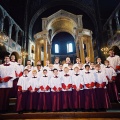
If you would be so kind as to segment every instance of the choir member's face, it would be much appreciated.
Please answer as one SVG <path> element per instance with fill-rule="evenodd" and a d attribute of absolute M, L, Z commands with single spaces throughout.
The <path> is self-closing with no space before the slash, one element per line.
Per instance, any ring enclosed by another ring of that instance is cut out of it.
<path fill-rule="evenodd" d="M 110 57 L 111 56 L 115 55 L 114 54 L 114 53 L 111 49 L 109 52 Z"/>
<path fill-rule="evenodd" d="M 27 69 L 31 69 L 31 65 L 29 65 L 28 64 Z"/>
<path fill-rule="evenodd" d="M 69 72 L 69 69 L 68 68 L 64 68 L 64 72 L 67 73 Z"/>
<path fill-rule="evenodd" d="M 23 74 L 26 75 L 28 74 L 28 71 L 26 69 Z"/>
<path fill-rule="evenodd" d="M 43 71 L 43 74 L 46 75 L 47 75 L 47 71 Z"/>
<path fill-rule="evenodd" d="M 52 69 L 53 69 L 53 65 L 49 65 L 49 68 Z"/>
<path fill-rule="evenodd" d="M 88 57 L 86 57 L 86 62 L 90 62 L 90 58 Z"/>
<path fill-rule="evenodd" d="M 90 67 L 87 66 L 85 69 L 87 70 L 85 71 L 89 71 Z"/>
<path fill-rule="evenodd" d="M 58 75 L 58 70 L 54 70 L 53 74 L 56 76 Z"/>
<path fill-rule="evenodd" d="M 75 73 L 78 73 L 79 72 L 79 68 L 74 68 Z"/>
<path fill-rule="evenodd" d="M 82 68 L 83 66 L 83 64 L 79 64 L 79 67 Z"/>
<path fill-rule="evenodd" d="M 41 66 L 39 65 L 37 65 L 37 69 L 40 70 L 41 68 Z"/>
<path fill-rule="evenodd" d="M 55 59 L 55 63 L 59 63 L 59 59 L 57 59 L 59 58 Z"/>
<path fill-rule="evenodd" d="M 78 57 L 76 60 L 77 63 L 80 63 L 80 59 Z"/>
<path fill-rule="evenodd" d="M 31 61 L 27 61 L 27 65 L 31 65 Z"/>
<path fill-rule="evenodd" d="M 62 69 L 64 67 L 61 65 L 59 65 L 59 68 Z"/>
<path fill-rule="evenodd" d="M 108 66 L 109 64 L 109 62 L 105 62 L 105 65 Z"/>
<path fill-rule="evenodd" d="M 73 66 L 74 65 L 69 65 L 69 68 L 72 68 Z"/>
<path fill-rule="evenodd" d="M 10 58 L 9 57 L 5 57 L 4 61 L 6 62 L 4 63 L 9 63 L 10 62 Z"/>
<path fill-rule="evenodd" d="M 22 59 L 18 59 L 18 63 L 21 64 L 22 64 Z"/>
<path fill-rule="evenodd" d="M 95 68 L 98 72 L 100 69 L 100 67 L 95 67 Z"/>
<path fill-rule="evenodd" d="M 66 63 L 69 63 L 70 62 L 70 58 L 66 58 Z"/>
<path fill-rule="evenodd" d="M 46 65 L 50 64 L 49 63 L 48 59 L 46 62 Z"/>
<path fill-rule="evenodd" d="M 101 58 L 98 58 L 97 61 L 97 63 L 101 63 Z"/>
<path fill-rule="evenodd" d="M 11 60 L 15 60 L 15 56 L 13 54 L 11 57 Z"/>
<path fill-rule="evenodd" d="M 37 73 L 36 72 L 32 72 L 32 75 L 35 76 L 36 76 Z"/>
<path fill-rule="evenodd" d="M 91 68 L 94 68 L 95 67 L 94 63 L 92 63 L 90 64 Z"/>

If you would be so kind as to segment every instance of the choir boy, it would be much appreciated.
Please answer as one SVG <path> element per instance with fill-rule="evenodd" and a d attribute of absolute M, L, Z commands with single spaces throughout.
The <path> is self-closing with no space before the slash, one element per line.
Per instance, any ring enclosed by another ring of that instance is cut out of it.
<path fill-rule="evenodd" d="M 38 84 L 39 88 L 39 93 L 40 91 L 38 101 L 38 109 L 37 107 L 38 111 L 50 111 L 51 109 L 51 105 L 50 90 L 50 79 L 49 75 L 46 68 L 45 70 L 44 68 L 43 73 L 43 74 L 40 79 Z"/>
<path fill-rule="evenodd" d="M 62 103 L 63 107 L 62 105 L 64 111 L 65 110 L 69 110 L 67 111 L 72 110 L 72 82 L 71 75 L 69 71 L 69 68 L 67 67 L 65 67 L 64 70 L 62 77 Z"/>
<path fill-rule="evenodd" d="M 108 82 L 107 89 L 109 97 L 111 102 L 118 102 L 119 96 L 118 98 L 118 93 L 117 88 L 115 82 L 116 78 L 116 74 L 117 75 L 115 71 L 111 66 L 110 68 L 109 61 L 107 60 L 103 63 L 105 63 L 105 72 Z"/>
<path fill-rule="evenodd" d="M 114 68 L 115 71 L 117 71 L 117 77 L 115 82 L 119 93 L 120 91 L 120 56 L 114 54 L 114 53 L 113 49 L 110 49 L 109 52 L 109 57 L 107 59 L 109 62 L 110 66 Z"/>
<path fill-rule="evenodd" d="M 45 65 L 43 69 L 47 69 L 47 71 L 49 71 L 49 67 L 50 61 L 48 60 L 46 60 L 46 67 Z"/>
<path fill-rule="evenodd" d="M 80 58 L 77 57 L 76 60 L 76 62 L 73 66 L 74 69 L 77 65 L 77 68 L 81 62 L 80 63 Z"/>
<path fill-rule="evenodd" d="M 68 66 L 70 74 L 72 75 L 74 71 L 73 68 L 73 64 L 71 63 L 69 63 Z"/>
<path fill-rule="evenodd" d="M 54 75 L 50 80 L 51 94 L 52 109 L 52 111 L 58 111 L 62 110 L 62 106 L 61 101 L 62 103 L 61 98 L 61 94 L 62 86 L 61 81 L 61 77 L 58 73 L 58 69 L 53 69 L 53 73 Z"/>
<path fill-rule="evenodd" d="M 85 104 L 84 96 L 84 92 L 83 87 L 84 89 L 84 83 L 82 75 L 80 74 L 79 69 L 80 68 L 76 67 L 74 69 L 74 74 L 72 76 L 72 85 L 73 89 L 72 93 L 73 105 L 73 109 L 75 110 L 84 109 L 84 102 Z"/>
<path fill-rule="evenodd" d="M 27 84 L 29 80 L 28 75 L 28 69 L 24 69 L 23 75 L 19 78 L 17 85 L 18 86 L 17 99 L 17 112 L 21 113 L 26 110 L 27 105 L 26 107 L 26 105 L 28 101 L 27 102 L 28 90 L 27 92 L 28 87 L 27 89 L 28 85 Z"/>
<path fill-rule="evenodd" d="M 28 68 L 30 67 L 30 71 L 33 70 L 33 67 L 32 64 L 30 60 L 27 60 L 27 65 L 25 66 L 25 69 L 28 69 L 29 70 Z M 31 66 L 31 67 L 30 66 Z"/>
<path fill-rule="evenodd" d="M 41 64 L 37 64 L 36 68 L 37 72 L 37 76 L 39 79 L 42 75 L 42 73 Z"/>
<path fill-rule="evenodd" d="M 97 109 L 97 101 L 95 91 L 95 78 L 93 72 L 90 72 L 90 66 L 89 65 L 85 65 L 85 70 L 83 72 L 84 86 L 85 101 L 85 108 L 86 110 Z"/>
<path fill-rule="evenodd" d="M 16 97 L 17 97 L 17 91 L 18 87 L 17 89 L 17 84 L 19 77 L 21 77 L 23 74 L 24 66 L 22 64 L 22 59 L 18 59 L 18 61 L 16 65 L 16 69 L 15 74 L 16 74 L 16 78 L 13 82 L 13 95 L 11 96 Z"/>
<path fill-rule="evenodd" d="M 59 57 L 56 57 L 55 60 L 53 67 L 54 65 L 54 69 L 55 68 L 59 69 Z"/>
<path fill-rule="evenodd" d="M 110 102 L 108 94 L 106 88 L 106 86 L 108 83 L 105 73 L 106 72 L 101 71 L 100 65 L 98 63 L 95 67 L 95 74 L 94 72 L 95 78 L 95 82 L 96 90 L 95 88 L 97 99 L 98 109 L 101 110 L 105 110 L 109 108 L 110 106 Z"/>
<path fill-rule="evenodd" d="M 35 111 L 37 110 L 38 102 L 38 91 L 37 93 L 38 89 L 39 78 L 37 76 L 37 71 L 35 70 L 32 71 L 32 75 L 29 79 L 28 84 L 28 89 L 29 93 L 28 91 L 28 97 L 27 110 L 32 111 L 30 110 Z"/>
<path fill-rule="evenodd" d="M 35 70 L 39 69 L 37 67 L 37 65 L 41 68 L 38 70 L 42 71 L 43 70 L 43 66 L 41 65 L 41 61 L 37 61 L 36 66 L 35 65 L 34 70 Z"/>
<path fill-rule="evenodd" d="M 68 64 L 71 63 L 70 58 L 68 57 L 66 57 L 66 60 L 64 64 L 63 65 L 63 69 L 66 67 L 68 67 Z"/>
<path fill-rule="evenodd" d="M 15 72 L 13 66 L 14 65 L 11 65 L 9 56 L 5 56 L 4 62 L 5 60 L 4 64 L 1 64 L 0 67 L 0 112 L 6 112 L 8 107 L 9 102 L 9 98 L 12 93 L 11 94 L 13 86 L 13 81 L 15 77 Z"/>
<path fill-rule="evenodd" d="M 99 64 L 101 68 L 101 70 L 103 70 L 105 66 L 103 66 L 105 65 L 101 63 L 101 58 L 97 58 L 97 64 Z"/>
<path fill-rule="evenodd" d="M 58 71 L 60 75 L 60 77 L 63 73 L 63 65 L 61 64 L 60 63 Z"/>

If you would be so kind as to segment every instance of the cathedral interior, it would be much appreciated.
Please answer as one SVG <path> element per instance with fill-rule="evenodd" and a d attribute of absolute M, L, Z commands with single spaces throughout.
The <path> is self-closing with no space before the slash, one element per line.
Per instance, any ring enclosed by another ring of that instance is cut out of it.
<path fill-rule="evenodd" d="M 28 59 L 32 61 L 32 65 L 36 65 L 37 61 L 40 60 L 42 65 L 46 65 L 46 60 L 48 60 L 53 64 L 55 57 L 59 57 L 61 63 L 64 63 L 66 57 L 70 57 L 72 63 L 74 64 L 77 57 L 81 58 L 81 62 L 85 64 L 85 57 L 89 57 L 92 62 L 96 62 L 96 58 L 100 57 L 104 61 L 108 55 L 108 50 L 111 48 L 115 49 L 116 54 L 120 55 L 120 0 L 60 0 L 0 0 L 0 64 L 4 62 L 4 55 L 15 55 L 16 61 L 21 57 L 25 66 Z M 47 118 L 44 114 L 42 118 Z M 29 114 L 26 118 L 29 118 Z M 120 107 L 116 105 L 115 107 Z M 53 118 L 50 116 L 51 120 Z M 64 116 L 66 117 L 70 115 Z"/>

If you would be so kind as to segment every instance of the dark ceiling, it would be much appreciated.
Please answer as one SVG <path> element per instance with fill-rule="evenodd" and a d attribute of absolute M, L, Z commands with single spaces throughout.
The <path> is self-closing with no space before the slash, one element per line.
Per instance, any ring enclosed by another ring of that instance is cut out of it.
<path fill-rule="evenodd" d="M 27 6 L 28 11 L 27 16 L 28 14 L 28 22 L 27 20 L 28 26 L 26 27 L 29 27 L 29 24 L 34 14 L 43 6 L 49 3 L 58 0 L 0 0 L 0 3 L 3 7 L 10 15 L 23 30 L 24 30 L 25 12 Z M 61 9 L 63 9 L 69 12 L 76 14 L 82 14 L 83 16 L 83 24 L 84 28 L 86 28 L 90 29 L 94 32 L 95 31 L 95 27 L 93 27 L 93 23 L 89 16 L 82 10 L 73 5 L 72 6 L 65 4 L 65 5 L 63 4 L 67 1 L 69 1 L 71 2 L 72 0 L 61 0 L 62 4 L 63 5 L 60 5 L 52 6 L 41 14 L 36 21 L 33 27 L 33 34 L 38 32 L 41 31 L 41 18 L 43 17 L 47 17 L 55 12 L 56 12 Z M 98 0 L 98 4 L 99 2 L 98 6 L 100 11 L 100 18 L 102 25 L 103 25 L 111 14 L 112 12 L 117 6 L 120 2 L 120 0 Z M 97 11 L 95 5 L 96 7 L 96 2 L 97 0 L 74 0 L 74 1 L 78 3 L 82 3 L 85 7 L 90 9 L 90 10 L 95 12 Z M 26 5 L 27 1 L 29 3 Z"/>

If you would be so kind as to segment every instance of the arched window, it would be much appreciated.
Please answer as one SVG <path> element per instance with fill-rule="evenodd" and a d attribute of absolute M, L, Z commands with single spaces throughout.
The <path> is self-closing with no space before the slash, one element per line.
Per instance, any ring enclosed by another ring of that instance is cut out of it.
<path fill-rule="evenodd" d="M 57 44 L 55 44 L 55 53 L 59 53 L 59 45 Z"/>
<path fill-rule="evenodd" d="M 68 43 L 67 46 L 67 53 L 72 52 L 73 52 L 73 47 L 72 43 Z"/>

